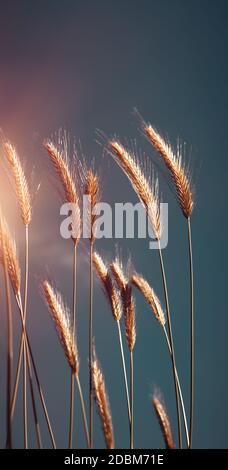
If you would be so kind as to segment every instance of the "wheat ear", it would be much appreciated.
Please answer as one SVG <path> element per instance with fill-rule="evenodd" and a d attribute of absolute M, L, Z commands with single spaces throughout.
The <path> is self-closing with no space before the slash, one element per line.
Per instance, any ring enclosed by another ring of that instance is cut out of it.
<path fill-rule="evenodd" d="M 155 237 L 159 240 L 161 236 L 161 222 L 160 218 L 159 195 L 158 179 L 151 180 L 145 175 L 135 157 L 128 152 L 118 141 L 110 140 L 108 143 L 108 149 L 109 151 L 128 178 L 131 184 L 144 206 L 148 216 L 148 218 L 153 229 Z"/>
<path fill-rule="evenodd" d="M 193 192 L 192 190 L 189 172 L 187 168 L 185 168 L 181 153 L 174 154 L 174 153 L 171 147 L 152 126 L 151 124 L 147 124 L 143 122 L 142 127 L 145 134 L 150 142 L 158 152 L 162 158 L 172 177 L 175 187 L 177 196 L 183 213 L 186 218 L 188 218 L 191 216 L 194 205 Z"/>
<path fill-rule="evenodd" d="M 170 449 L 174 449 L 175 447 L 173 438 L 171 428 L 170 422 L 165 408 L 161 401 L 157 395 L 154 395 L 152 401 L 154 408 L 156 414 L 161 428 L 165 443 L 167 448 Z"/>
<path fill-rule="evenodd" d="M 110 409 L 109 402 L 106 390 L 104 378 L 98 362 L 95 357 L 92 363 L 92 372 L 93 386 L 94 396 L 96 403 L 98 412 L 100 417 L 107 449 L 114 449 L 114 438 L 112 420 Z"/>

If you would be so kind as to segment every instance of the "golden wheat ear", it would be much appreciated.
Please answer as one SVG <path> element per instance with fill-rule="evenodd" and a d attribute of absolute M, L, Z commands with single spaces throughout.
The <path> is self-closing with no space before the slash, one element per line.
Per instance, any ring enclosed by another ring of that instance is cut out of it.
<path fill-rule="evenodd" d="M 143 277 L 144 276 L 137 274 L 139 273 L 134 273 L 131 279 L 132 285 L 134 285 L 141 293 L 149 305 L 157 320 L 158 320 L 162 327 L 164 327 L 166 321 L 165 319 L 165 315 L 162 308 L 161 304 L 157 296 L 152 288 L 149 284 Z"/>
<path fill-rule="evenodd" d="M 79 370 L 79 360 L 77 347 L 74 334 L 73 329 L 72 323 L 70 317 L 70 313 L 68 309 L 64 303 L 60 293 L 58 291 L 54 290 L 49 281 L 45 280 L 42 283 L 43 294 L 52 317 L 58 334 L 62 345 L 64 350 L 65 355 L 71 369 L 74 374 L 78 374 Z"/>
<path fill-rule="evenodd" d="M 122 314 L 122 309 L 121 305 L 120 296 L 113 282 L 107 267 L 102 259 L 98 253 L 94 251 L 93 256 L 93 264 L 96 270 L 98 276 L 101 282 L 103 289 L 110 304 L 113 316 L 116 321 L 120 321 Z"/>
<path fill-rule="evenodd" d="M 170 172 L 173 181 L 180 206 L 185 217 L 188 218 L 191 216 L 194 207 L 194 203 L 193 190 L 190 177 L 189 170 L 185 167 L 181 153 L 179 151 L 175 154 L 170 146 L 161 136 L 155 129 L 151 124 L 147 124 L 142 119 L 141 123 L 142 129 L 145 135 L 149 141 L 157 151 L 160 155 L 166 166 Z"/>
<path fill-rule="evenodd" d="M 148 216 L 148 218 L 154 232 L 155 237 L 159 240 L 161 236 L 161 223 L 160 216 L 159 193 L 159 189 L 158 180 L 147 177 L 144 173 L 141 168 L 140 162 L 132 155 L 116 140 L 109 140 L 107 146 L 108 151 L 113 157 L 117 163 L 127 176 L 133 188 L 144 206 Z"/>
<path fill-rule="evenodd" d="M 32 210 L 31 197 L 29 188 L 28 184 L 21 162 L 14 146 L 9 142 L 5 142 L 3 145 L 4 152 L 6 156 L 8 162 L 15 182 L 15 187 L 19 205 L 20 207 L 22 220 L 24 225 L 28 226 L 30 224 L 32 216 Z"/>
<path fill-rule="evenodd" d="M 93 387 L 94 397 L 96 404 L 98 413 L 100 418 L 107 449 L 114 449 L 114 435 L 113 431 L 112 418 L 110 408 L 109 401 L 105 385 L 104 377 L 102 373 L 101 369 L 96 357 L 95 351 L 93 355 L 94 356 L 92 364 L 92 373 Z"/>
<path fill-rule="evenodd" d="M 174 449 L 175 447 L 170 423 L 168 415 L 166 411 L 165 407 L 159 397 L 155 394 L 152 399 L 153 406 L 159 422 L 164 439 L 167 448 L 170 449 Z"/>
<path fill-rule="evenodd" d="M 84 183 L 83 194 L 89 197 L 90 199 L 90 207 L 88 215 L 87 213 L 88 224 L 90 228 L 90 239 L 92 243 L 94 242 L 95 238 L 95 226 L 96 216 L 93 212 L 96 205 L 100 200 L 100 183 L 99 178 L 97 173 L 95 172 L 90 168 L 86 170 L 85 171 L 84 178 Z"/>
<path fill-rule="evenodd" d="M 62 150 L 59 150 L 55 144 L 50 140 L 46 140 L 43 144 L 48 153 L 62 188 L 62 196 L 63 202 L 66 202 L 75 204 L 74 219 L 75 217 L 75 226 L 79 228 L 76 230 L 75 243 L 79 242 L 80 236 L 81 224 L 80 205 L 80 201 L 75 182 L 75 176 L 70 166 L 69 160 L 69 156 L 67 152 L 67 146 L 63 146 Z"/>
<path fill-rule="evenodd" d="M 11 285 L 15 295 L 18 299 L 21 289 L 21 272 L 17 253 L 16 244 L 15 240 L 11 236 L 7 223 L 2 214 L 0 214 L 1 220 L 1 231 L 0 238 L 1 242 L 0 251 L 0 261 L 3 265 L 4 253 L 5 255 L 6 264 Z"/>

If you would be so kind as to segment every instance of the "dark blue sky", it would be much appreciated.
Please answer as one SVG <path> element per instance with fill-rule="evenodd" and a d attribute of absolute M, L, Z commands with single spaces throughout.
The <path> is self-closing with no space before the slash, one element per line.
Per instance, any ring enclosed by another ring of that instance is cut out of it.
<path fill-rule="evenodd" d="M 32 238 L 35 246 L 32 262 L 30 307 L 29 318 L 31 333 L 57 435 L 58 445 L 66 446 L 67 418 L 67 402 L 69 382 L 64 358 L 48 315 L 37 291 L 37 279 L 47 268 L 70 302 L 70 250 L 61 239 L 56 241 L 57 247 L 53 248 L 53 237 L 58 237 L 59 223 L 59 206 L 47 176 L 46 156 L 41 146 L 42 140 L 63 126 L 76 138 L 88 158 L 95 157 L 96 164 L 103 177 L 103 201 L 137 201 L 125 178 L 110 158 L 102 158 L 102 149 L 96 143 L 96 128 L 110 135 L 116 134 L 124 140 L 137 138 L 137 146 L 156 162 L 156 155 L 137 130 L 138 125 L 132 113 L 134 106 L 175 144 L 179 136 L 186 144 L 186 158 L 191 160 L 196 186 L 196 206 L 193 216 L 193 233 L 196 286 L 196 338 L 197 344 L 196 411 L 194 444 L 198 447 L 227 447 L 227 412 L 226 401 L 228 390 L 226 359 L 227 355 L 227 330 L 228 324 L 226 290 L 227 268 L 227 223 L 226 218 L 227 152 L 226 129 L 228 102 L 227 33 L 228 1 L 196 0 L 161 0 L 119 1 L 103 0 L 27 1 L 1 1 L 0 28 L 0 128 L 16 144 L 29 169 L 35 165 L 37 180 L 42 180 L 42 191 L 35 204 Z M 162 439 L 151 406 L 149 397 L 154 384 L 161 388 L 174 428 L 175 412 L 170 365 L 160 331 L 143 301 L 137 297 L 136 396 L 136 447 L 161 447 Z M 163 199 L 169 203 L 169 244 L 164 253 L 170 290 L 178 362 L 186 398 L 188 391 L 188 294 L 186 248 L 186 229 L 184 221 L 165 180 L 161 179 Z M 97 350 L 106 377 L 113 415 L 117 446 L 127 446 L 127 422 L 123 418 L 125 411 L 122 391 L 120 385 L 119 360 L 114 324 L 97 285 L 96 296 L 97 321 L 95 327 Z M 136 268 L 148 278 L 162 299 L 162 289 L 156 254 L 148 252 L 148 244 L 136 240 L 122 243 L 124 257 L 131 251 Z M 78 303 L 79 319 L 79 342 L 83 382 L 86 387 L 87 367 L 87 274 L 86 253 L 84 245 L 81 249 L 81 296 Z M 10 189 L 5 183 L 5 174 L 1 171 L 1 197 L 3 207 L 7 207 Z M 98 244 L 99 251 L 115 253 L 115 240 Z M 18 410 L 15 422 L 17 445 L 20 445 L 21 419 Z M 67 263 L 58 264 L 58 249 L 62 255 L 66 250 L 68 254 Z M 96 446 L 103 446 L 102 435 L 97 431 Z M 13 221 L 13 229 L 19 229 L 19 222 Z M 3 377 L 1 373 L 1 387 L 4 391 Z M 4 367 L 4 355 L 0 362 Z"/>

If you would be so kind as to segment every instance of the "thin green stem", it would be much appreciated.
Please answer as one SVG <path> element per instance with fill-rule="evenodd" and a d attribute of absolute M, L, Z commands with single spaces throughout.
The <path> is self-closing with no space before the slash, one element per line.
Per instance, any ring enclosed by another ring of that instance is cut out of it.
<path fill-rule="evenodd" d="M 194 315 L 194 285 L 193 262 L 192 240 L 191 233 L 191 225 L 190 218 L 188 218 L 188 237 L 189 259 L 190 281 L 190 324 L 191 322 L 190 331 L 190 342 L 191 346 L 190 357 L 190 421 L 189 432 L 190 436 L 189 437 L 190 442 L 189 443 L 189 448 L 192 448 L 193 432 L 194 407 L 194 399 L 195 383 L 194 385 L 195 377 L 195 338 Z"/>
<path fill-rule="evenodd" d="M 122 338 L 122 334 L 121 330 L 120 323 L 121 322 L 117 321 L 118 332 L 120 349 L 121 357 L 122 361 L 122 365 L 124 377 L 125 388 L 126 396 L 128 410 L 129 424 L 131 430 L 131 411 L 129 395 L 128 384 L 127 377 L 125 360 L 123 348 Z"/>
<path fill-rule="evenodd" d="M 175 370 L 176 372 L 176 364 L 174 347 L 172 331 L 171 319 L 169 303 L 167 284 L 162 253 L 161 247 L 160 246 L 160 242 L 158 242 L 159 246 L 159 257 L 162 276 L 163 286 L 164 290 L 166 307 L 168 327 L 169 337 L 172 354 L 171 355 L 172 366 L 175 391 L 176 405 L 177 410 L 178 432 L 179 447 L 182 448 L 182 441 L 181 422 L 180 403 L 178 389 L 178 387 Z"/>
<path fill-rule="evenodd" d="M 189 435 L 187 421 L 185 407 L 182 392 L 179 378 L 178 373 L 176 368 L 175 373 L 178 386 L 179 395 L 181 404 L 183 418 L 184 420 L 185 431 L 186 435 L 187 447 L 189 447 Z M 165 336 L 168 348 L 170 355 L 172 355 L 172 353 L 169 339 L 168 334 L 164 325 L 163 329 Z"/>
<path fill-rule="evenodd" d="M 89 407 L 90 411 L 89 418 L 90 428 L 89 432 L 90 436 L 90 448 L 93 448 L 93 397 L 92 376 L 92 372 L 93 350 L 93 262 L 92 257 L 93 259 L 93 242 L 94 241 L 90 240 L 90 254 L 89 258 L 90 266 L 90 303 L 89 326 L 89 385 Z"/>
<path fill-rule="evenodd" d="M 133 449 L 134 447 L 134 365 L 133 356 L 133 352 L 131 349 L 130 354 L 130 368 L 131 374 L 130 372 L 131 377 L 130 384 L 130 391 L 131 409 L 131 423 L 130 442 L 130 448 Z"/>
<path fill-rule="evenodd" d="M 88 428 L 87 420 L 86 416 L 84 400 L 82 391 L 80 381 L 78 374 L 75 374 L 75 376 L 78 388 L 81 405 L 83 420 L 85 434 L 88 448 L 90 447 L 90 438 Z"/>

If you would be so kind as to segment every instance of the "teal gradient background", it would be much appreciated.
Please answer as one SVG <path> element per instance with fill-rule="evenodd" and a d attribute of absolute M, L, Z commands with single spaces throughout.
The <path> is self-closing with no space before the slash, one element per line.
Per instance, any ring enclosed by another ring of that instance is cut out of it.
<path fill-rule="evenodd" d="M 31 228 L 31 262 L 28 325 L 58 445 L 66 448 L 68 427 L 68 407 L 70 375 L 50 317 L 39 292 L 39 280 L 48 273 L 71 304 L 71 263 L 72 245 L 59 237 L 59 201 L 52 183 L 47 157 L 41 143 L 63 126 L 76 140 L 79 154 L 94 159 L 102 180 L 102 200 L 109 203 L 138 200 L 125 177 L 109 156 L 103 154 L 102 147 L 97 144 L 97 129 L 131 143 L 135 138 L 137 145 L 156 165 L 157 155 L 141 135 L 133 112 L 134 106 L 175 145 L 179 136 L 186 145 L 186 159 L 191 162 L 196 188 L 196 205 L 192 220 L 195 276 L 196 336 L 196 393 L 194 446 L 200 448 L 226 448 L 228 413 L 226 403 L 228 392 L 227 367 L 227 330 L 228 324 L 226 290 L 227 274 L 227 139 L 226 135 L 228 96 L 227 88 L 228 4 L 226 0 L 168 0 L 114 1 L 104 0 L 1 1 L 0 29 L 0 125 L 4 134 L 16 144 L 21 156 L 25 159 L 28 174 L 34 167 L 34 182 L 41 182 L 41 189 L 36 197 Z M 135 354 L 135 447 L 154 448 L 163 446 L 162 436 L 151 406 L 150 395 L 156 386 L 164 398 L 177 441 L 175 403 L 170 363 L 161 330 L 141 297 L 137 295 L 137 340 Z M 169 287 L 177 360 L 187 404 L 189 399 L 189 324 L 187 244 L 187 229 L 185 221 L 164 177 L 159 171 L 163 200 L 169 203 L 169 243 L 164 252 Z M 104 372 L 111 406 L 117 448 L 128 447 L 128 426 L 115 324 L 97 281 L 95 285 L 95 337 L 97 353 Z M 78 339 L 81 362 L 81 376 L 84 389 L 88 389 L 87 359 L 88 355 L 88 272 L 87 245 L 84 241 L 80 247 L 78 275 Z M 117 242 L 125 260 L 131 252 L 135 268 L 149 280 L 164 303 L 157 253 L 149 251 L 147 240 L 124 240 Z M 23 264 L 23 232 L 12 189 L 7 179 L 1 149 L 1 205 L 18 240 L 20 257 Z M 3 297 L 1 293 L 0 360 L 0 442 L 4 446 L 5 418 L 5 318 Z M 21 407 L 17 406 L 14 424 L 14 442 L 16 447 L 23 447 Z M 97 248 L 109 261 L 115 254 L 115 239 L 97 242 Z M 85 445 L 76 399 L 76 419 L 74 443 L 80 447 Z M 99 420 L 95 417 L 95 447 L 104 446 Z M 20 331 L 18 320 L 15 316 L 15 355 Z M 30 445 L 35 445 L 33 428 L 30 422 Z M 44 447 L 50 444 L 45 430 L 43 435 Z"/>

